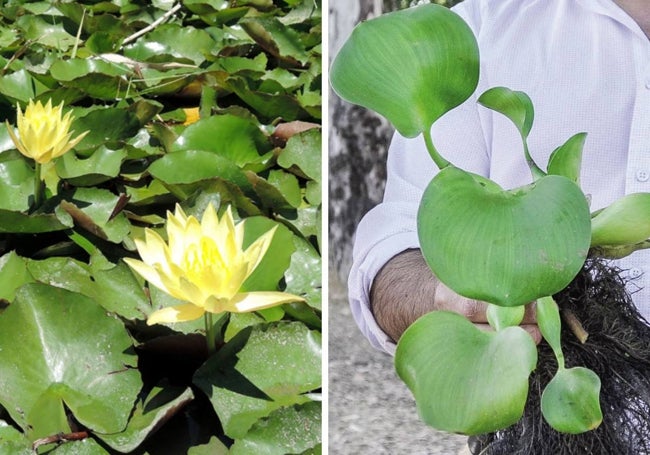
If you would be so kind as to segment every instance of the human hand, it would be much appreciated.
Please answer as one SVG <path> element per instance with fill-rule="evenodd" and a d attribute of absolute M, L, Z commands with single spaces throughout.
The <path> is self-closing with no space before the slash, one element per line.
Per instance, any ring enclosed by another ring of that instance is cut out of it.
<path fill-rule="evenodd" d="M 453 291 L 442 283 L 438 282 L 435 293 L 435 309 L 452 311 L 460 314 L 464 316 L 482 330 L 494 330 L 488 323 L 486 313 L 487 303 L 463 297 Z M 537 345 L 542 339 L 541 333 L 537 325 L 535 303 L 526 305 L 524 317 L 520 326 L 529 333 Z"/>

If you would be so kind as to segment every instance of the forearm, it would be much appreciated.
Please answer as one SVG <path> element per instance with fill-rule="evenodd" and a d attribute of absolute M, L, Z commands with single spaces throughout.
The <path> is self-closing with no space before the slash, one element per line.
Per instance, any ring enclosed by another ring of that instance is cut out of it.
<path fill-rule="evenodd" d="M 435 293 L 439 283 L 425 262 L 420 250 L 407 250 L 394 257 L 385 264 L 374 279 L 370 294 L 370 300 L 371 310 L 378 324 L 393 340 L 397 341 L 406 328 L 421 316 L 435 309 Z"/>

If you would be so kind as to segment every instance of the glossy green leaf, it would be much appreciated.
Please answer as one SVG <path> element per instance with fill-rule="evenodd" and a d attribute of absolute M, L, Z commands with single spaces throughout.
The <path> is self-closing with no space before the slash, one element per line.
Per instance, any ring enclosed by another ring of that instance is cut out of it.
<path fill-rule="evenodd" d="M 286 291 L 304 297 L 307 301 L 308 305 L 318 310 L 322 309 L 321 291 L 322 285 L 322 271 L 321 256 L 311 244 L 304 239 L 294 236 L 293 241 L 296 249 L 291 258 L 291 263 L 285 274 Z"/>
<path fill-rule="evenodd" d="M 582 153 L 587 133 L 578 133 L 567 140 L 564 144 L 553 151 L 549 159 L 548 168 L 548 174 L 559 175 L 566 177 L 575 182 L 579 183 L 582 159 Z"/>
<path fill-rule="evenodd" d="M 322 177 L 321 160 L 322 142 L 320 129 L 311 129 L 293 136 L 288 140 L 286 145 L 278 157 L 278 164 L 286 169 L 293 171 L 294 167 L 298 169 L 300 176 L 320 182 Z"/>
<path fill-rule="evenodd" d="M 564 369 L 564 357 L 561 344 L 561 322 L 559 310 L 557 304 L 551 296 L 539 298 L 536 304 L 536 315 L 539 328 L 542 335 L 554 352 L 560 369 Z"/>
<path fill-rule="evenodd" d="M 506 307 L 490 304 L 489 303 L 486 311 L 487 319 L 491 327 L 498 331 L 508 327 L 519 325 L 522 321 L 525 314 L 525 306 Z"/>
<path fill-rule="evenodd" d="M 99 99 L 110 100 L 117 98 L 123 98 L 130 89 L 128 80 L 129 70 L 125 68 L 99 59 L 80 58 L 65 60 L 57 60 L 50 68 L 52 76 L 66 86 L 77 88 L 91 96 Z"/>
<path fill-rule="evenodd" d="M 424 257 L 436 276 L 453 290 L 464 296 L 504 306 L 524 305 L 541 297 L 554 294 L 565 287 L 582 268 L 588 252 L 591 232 L 588 204 L 582 192 L 576 184 L 561 176 L 547 176 L 530 185 L 506 191 L 477 177 L 453 167 L 448 167 L 435 176 L 425 191 L 418 214 L 418 233 Z"/>
<path fill-rule="evenodd" d="M 17 159 L 4 161 L 0 162 L 0 208 L 13 211 L 25 211 L 29 209 L 30 205 L 30 198 L 33 198 L 34 188 L 34 171 L 24 158 L 18 158 Z"/>
<path fill-rule="evenodd" d="M 188 450 L 187 455 L 228 455 L 229 451 L 228 447 L 216 437 L 212 437 L 208 443 L 192 447 Z"/>
<path fill-rule="evenodd" d="M 0 93 L 9 99 L 12 103 L 19 102 L 26 104 L 35 95 L 34 90 L 34 80 L 30 74 L 25 70 L 19 70 L 13 73 L 5 75 L 0 78 Z"/>
<path fill-rule="evenodd" d="M 258 421 L 244 437 L 237 440 L 232 447 L 230 453 L 234 455 L 246 455 L 250 454 L 271 455 L 299 454 L 315 447 L 321 443 L 321 405 L 317 402 L 309 402 L 304 404 L 279 409 L 274 411 L 267 417 Z"/>
<path fill-rule="evenodd" d="M 0 419 L 0 453 L 3 453 L 15 455 L 33 455 L 32 444 L 25 436 L 25 435 L 6 423 L 6 422 Z"/>
<path fill-rule="evenodd" d="M 298 32 L 284 25 L 276 17 L 253 17 L 239 21 L 242 28 L 263 48 L 272 55 L 286 61 L 293 62 L 297 65 L 304 65 L 308 60 L 308 56 L 303 45 L 300 40 Z"/>
<path fill-rule="evenodd" d="M 0 233 L 15 233 L 19 234 L 34 233 L 43 233 L 64 230 L 72 227 L 72 220 L 68 217 L 52 214 L 37 214 L 29 215 L 25 213 L 0 209 Z"/>
<path fill-rule="evenodd" d="M 598 427 L 602 421 L 602 412 L 600 408 L 599 398 L 601 382 L 597 375 L 591 370 L 581 367 L 566 369 L 561 369 L 549 383 L 542 394 L 541 405 L 543 415 L 546 421 L 556 430 L 564 433 L 577 434 L 592 430 Z"/>
<path fill-rule="evenodd" d="M 62 178 L 68 180 L 72 184 L 78 186 L 88 186 L 97 185 L 117 176 L 120 172 L 122 161 L 127 157 L 127 153 L 124 149 L 116 150 L 112 150 L 101 145 L 90 157 L 80 159 L 73 153 L 66 153 L 56 162 L 56 172 Z"/>
<path fill-rule="evenodd" d="M 79 441 L 73 441 L 67 442 L 57 447 L 51 452 L 47 454 L 49 455 L 109 455 L 109 453 L 92 438 L 87 438 Z"/>
<path fill-rule="evenodd" d="M 177 24 L 164 24 L 149 33 L 146 40 L 140 40 L 133 44 L 127 45 L 124 50 L 124 55 L 137 61 L 169 62 L 171 57 L 180 61 L 187 61 L 199 64 L 204 61 L 214 50 L 215 42 L 206 31 L 190 26 L 181 26 Z"/>
<path fill-rule="evenodd" d="M 624 196 L 596 214 L 591 221 L 592 236 L 591 241 L 591 246 L 615 246 L 630 245 L 647 240 L 650 236 L 650 193 L 633 193 Z"/>
<path fill-rule="evenodd" d="M 227 115 L 212 116 L 201 120 L 187 127 L 185 131 L 179 136 L 174 145 L 173 151 L 184 151 L 191 150 L 212 152 L 241 166 L 251 163 L 259 162 L 261 155 L 270 150 L 270 144 L 257 125 L 249 120 L 233 115 Z"/>
<path fill-rule="evenodd" d="M 234 163 L 211 152 L 189 150 L 168 154 L 157 160 L 149 167 L 149 172 L 156 178 L 167 184 L 189 184 L 218 177 L 236 184 L 245 192 L 252 192 L 252 187 L 242 170 Z"/>
<path fill-rule="evenodd" d="M 107 445 L 121 453 L 131 453 L 151 434 L 168 420 L 195 397 L 190 388 L 169 387 L 154 387 L 145 399 L 138 402 L 125 430 L 119 433 L 104 435 L 98 435 Z"/>
<path fill-rule="evenodd" d="M 532 127 L 534 116 L 534 111 L 532 102 L 526 93 L 512 90 L 506 87 L 495 87 L 489 89 L 480 96 L 478 100 L 480 104 L 504 115 L 514 123 L 522 138 L 526 160 L 534 178 L 539 178 L 545 174 L 534 161 L 528 150 L 527 139 Z"/>
<path fill-rule="evenodd" d="M 76 151 L 93 150 L 103 145 L 109 147 L 113 144 L 119 144 L 119 142 L 136 134 L 140 128 L 140 123 L 136 115 L 130 112 L 121 109 L 113 108 L 104 108 L 104 109 L 92 111 L 85 115 L 81 116 L 74 121 L 72 128 L 77 134 L 87 131 L 89 132 L 84 138 L 76 147 Z"/>
<path fill-rule="evenodd" d="M 246 219 L 245 224 L 245 228 L 244 247 L 248 246 L 255 240 L 275 226 L 277 226 L 274 236 L 267 252 L 258 266 L 244 283 L 243 289 L 249 291 L 273 291 L 278 290 L 278 285 L 290 263 L 291 256 L 295 250 L 293 243 L 293 234 L 284 226 L 264 217 L 251 217 Z"/>
<path fill-rule="evenodd" d="M 33 15 L 25 15 L 16 20 L 16 25 L 22 30 L 24 37 L 44 45 L 62 50 L 66 50 L 74 45 L 75 37 L 66 32 L 61 22 L 56 20 L 46 21 L 44 17 Z"/>
<path fill-rule="evenodd" d="M 137 394 L 141 387 L 140 375 L 135 368 L 136 358 L 130 353 L 131 340 L 122 323 L 106 314 L 104 309 L 85 296 L 46 285 L 33 283 L 25 285 L 18 290 L 15 301 L 3 312 L 0 321 L 0 345 L 12 348 L 0 350 L 0 367 L 3 373 L 0 379 L 0 401 L 11 416 L 33 439 L 51 433 L 49 428 L 34 426 L 34 419 L 49 427 L 51 422 L 57 422 L 64 403 L 81 423 L 100 433 L 112 433 L 121 431 L 125 428 Z M 70 429 L 66 427 L 57 429 L 66 433 Z"/>
<path fill-rule="evenodd" d="M 300 322 L 284 322 L 267 325 L 262 324 L 240 332 L 198 370 L 193 381 L 209 398 L 222 423 L 225 433 L 232 438 L 242 438 L 259 419 L 269 416 L 274 410 L 311 401 L 305 394 L 321 387 L 321 346 L 320 333 L 308 329 Z"/>
<path fill-rule="evenodd" d="M 399 376 L 407 385 L 415 397 L 419 413 L 424 422 L 440 430 L 471 435 L 489 432 L 504 428 L 516 422 L 522 415 L 528 391 L 528 378 L 537 361 L 537 349 L 530 335 L 520 327 L 509 327 L 497 332 L 487 332 L 479 329 L 461 315 L 449 312 L 435 311 L 420 318 L 405 331 L 398 343 L 395 358 L 395 365 Z"/>
<path fill-rule="evenodd" d="M 33 282 L 33 278 L 27 268 L 27 264 L 25 259 L 19 256 L 13 251 L 0 256 L 0 298 L 10 302 L 14 299 L 16 290 L 25 283 Z"/>
<path fill-rule="evenodd" d="M 534 118 L 534 111 L 532 102 L 526 93 L 519 91 L 515 91 L 505 87 L 495 87 L 488 90 L 481 95 L 478 100 L 480 104 L 504 115 L 510 119 L 524 138 L 528 136 L 531 130 Z"/>
<path fill-rule="evenodd" d="M 111 215 L 118 202 L 119 198 L 110 191 L 98 188 L 80 188 L 75 191 L 72 202 L 64 201 L 61 204 L 62 208 L 75 220 L 75 224 L 94 235 L 114 243 L 119 243 L 127 240 L 131 227 L 123 212 L 111 218 Z"/>
<path fill-rule="evenodd" d="M 274 170 L 269 173 L 268 180 L 251 171 L 247 171 L 247 176 L 261 202 L 264 207 L 268 207 L 278 211 L 283 210 L 289 210 L 297 208 L 302 204 L 302 193 L 298 179 L 293 175 L 280 170 Z"/>
<path fill-rule="evenodd" d="M 429 129 L 438 118 L 470 97 L 477 85 L 479 69 L 479 59 L 478 48 L 473 33 L 460 17 L 446 8 L 438 5 L 428 4 L 387 14 L 359 24 L 334 60 L 330 72 L 330 80 L 335 91 L 345 100 L 372 109 L 387 118 L 401 134 L 407 137 L 414 137 Z"/>

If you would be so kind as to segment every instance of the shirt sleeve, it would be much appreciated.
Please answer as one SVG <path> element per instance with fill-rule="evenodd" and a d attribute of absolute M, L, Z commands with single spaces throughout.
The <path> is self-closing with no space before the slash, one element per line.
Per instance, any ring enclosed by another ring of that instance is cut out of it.
<path fill-rule="evenodd" d="M 370 308 L 369 295 L 374 277 L 388 260 L 404 250 L 419 247 L 416 226 L 416 215 L 423 192 L 437 172 L 437 168 L 428 153 L 422 138 L 408 139 L 396 133 L 389 148 L 387 166 L 387 180 L 383 201 L 364 216 L 357 228 L 353 253 L 353 263 L 348 282 L 348 294 L 353 316 L 360 329 L 374 347 L 391 354 L 395 353 L 395 344 L 376 322 Z M 432 130 L 433 141 L 440 153 L 455 165 L 472 172 L 487 175 L 489 168 L 489 161 L 479 112 L 476 103 L 476 99 L 472 97 L 462 105 L 448 113 L 435 124 Z M 456 10 L 469 24 L 476 19 L 474 11 L 477 2 L 466 0 L 467 4 L 461 3 Z"/>

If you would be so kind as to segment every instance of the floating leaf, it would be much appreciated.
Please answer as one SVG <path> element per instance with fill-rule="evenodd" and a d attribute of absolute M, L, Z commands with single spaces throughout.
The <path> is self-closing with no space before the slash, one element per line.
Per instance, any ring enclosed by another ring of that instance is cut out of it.
<path fill-rule="evenodd" d="M 25 259 L 20 257 L 13 251 L 0 257 L 0 299 L 11 301 L 14 299 L 16 290 L 26 283 L 32 282 L 33 278 L 27 269 L 27 265 Z"/>
<path fill-rule="evenodd" d="M 128 154 L 124 149 L 114 150 L 101 146 L 86 159 L 80 159 L 73 153 L 66 153 L 56 162 L 56 172 L 61 178 L 69 180 L 69 183 L 78 186 L 90 186 L 99 184 L 119 175 L 121 164 Z"/>
<path fill-rule="evenodd" d="M 100 433 L 112 433 L 121 431 L 125 428 L 136 396 L 141 387 L 139 374 L 135 368 L 136 357 L 128 353 L 132 346 L 130 338 L 123 325 L 117 320 L 107 315 L 104 309 L 85 296 L 46 285 L 33 283 L 25 285 L 18 290 L 15 301 L 3 312 L 0 321 L 0 343 L 4 348 L 0 352 L 0 367 L 3 373 L 0 379 L 0 401 L 16 423 L 26 430 L 32 439 L 52 433 L 51 422 L 63 423 L 59 419 L 65 405 L 82 424 Z M 70 431 L 66 421 L 65 426 L 55 429 L 64 433 Z M 34 419 L 44 426 L 34 426 Z"/>
<path fill-rule="evenodd" d="M 39 214 L 29 215 L 24 213 L 0 209 L 0 233 L 12 233 L 16 234 L 39 233 L 58 231 L 67 229 L 73 226 L 71 217 L 64 217 L 57 214 Z"/>
<path fill-rule="evenodd" d="M 267 325 L 258 325 L 240 332 L 198 370 L 193 381 L 207 395 L 220 418 L 226 434 L 233 438 L 243 437 L 259 419 L 267 416 L 277 409 L 311 401 L 303 394 L 321 387 L 321 362 L 320 333 L 309 330 L 300 322 L 284 322 Z"/>
<path fill-rule="evenodd" d="M 530 335 L 520 327 L 509 327 L 497 332 L 482 331 L 460 314 L 441 311 L 434 311 L 420 318 L 405 331 L 399 341 L 395 357 L 395 365 L 399 376 L 406 383 L 416 399 L 419 413 L 424 422 L 440 430 L 471 435 L 495 431 L 510 426 L 520 419 L 523 412 L 528 390 L 528 378 L 537 361 L 537 349 Z M 430 374 L 434 370 L 445 374 Z"/>
<path fill-rule="evenodd" d="M 304 453 L 309 449 L 316 448 L 321 442 L 321 405 L 317 402 L 309 402 L 302 405 L 283 408 L 273 411 L 268 417 L 258 421 L 244 437 L 237 440 L 232 447 L 230 453 L 234 455 L 263 454 L 274 455 L 282 455 L 290 453 Z"/>
<path fill-rule="evenodd" d="M 301 176 L 320 182 L 322 173 L 321 166 L 321 152 L 322 146 L 320 129 L 311 129 L 292 136 L 288 141 L 284 149 L 280 154 L 278 158 L 278 164 L 286 169 L 290 169 L 295 166 L 299 169 Z"/>

